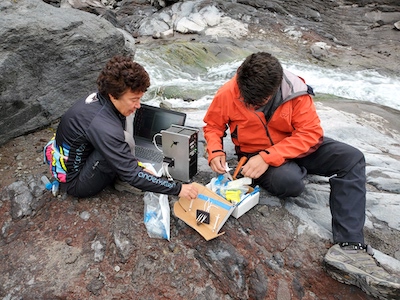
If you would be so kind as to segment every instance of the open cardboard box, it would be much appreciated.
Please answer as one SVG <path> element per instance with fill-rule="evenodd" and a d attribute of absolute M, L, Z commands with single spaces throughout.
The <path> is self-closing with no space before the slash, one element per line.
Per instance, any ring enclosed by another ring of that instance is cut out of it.
<path fill-rule="evenodd" d="M 207 241 L 217 237 L 223 234 L 220 230 L 235 208 L 233 204 L 218 195 L 203 185 L 196 183 L 192 184 L 197 187 L 199 193 L 196 199 L 189 199 L 182 197 L 176 202 L 174 204 L 174 214 L 188 225 L 194 229 L 204 237 Z M 209 217 L 207 222 L 198 222 L 198 217 L 200 211 L 205 211 L 209 213 Z"/>
<path fill-rule="evenodd" d="M 188 225 L 194 229 L 208 241 L 225 233 L 220 231 L 222 227 L 231 215 L 238 218 L 245 213 L 259 202 L 259 191 L 250 190 L 247 197 L 237 204 L 234 204 L 212 191 L 209 187 L 197 183 L 193 183 L 198 189 L 199 193 L 196 199 L 189 199 L 182 197 L 176 202 L 174 204 L 174 214 Z M 209 213 L 209 214 L 206 222 L 198 222 L 199 213 L 205 212 Z"/>

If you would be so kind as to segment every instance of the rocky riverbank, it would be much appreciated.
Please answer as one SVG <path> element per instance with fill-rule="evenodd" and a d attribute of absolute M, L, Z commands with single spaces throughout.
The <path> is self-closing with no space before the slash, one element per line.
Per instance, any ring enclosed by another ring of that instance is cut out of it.
<path fill-rule="evenodd" d="M 224 235 L 214 240 L 207 242 L 191 228 L 171 214 L 171 241 L 148 238 L 143 221 L 143 201 L 141 197 L 107 188 L 95 198 L 79 199 L 64 195 L 53 197 L 40 182 L 40 176 L 47 173 L 47 166 L 43 164 L 41 151 L 44 143 L 53 135 L 54 126 L 13 140 L 0 148 L 1 199 L 0 204 L 0 264 L 2 271 L 0 275 L 0 296 L 6 299 L 280 299 L 372 299 L 359 289 L 338 283 L 326 274 L 322 266 L 322 259 L 330 244 L 329 238 L 323 238 L 325 228 L 309 224 L 301 217 L 296 217 L 296 210 L 318 213 L 313 222 L 330 224 L 324 217 L 329 214 L 329 209 L 323 204 L 327 199 L 315 199 L 313 195 L 326 196 L 327 183 L 316 178 L 309 178 L 305 195 L 296 199 L 279 200 L 262 190 L 260 204 L 238 219 L 230 218 L 223 228 Z M 400 260 L 400 237 L 398 229 L 386 225 L 389 215 L 381 221 L 372 216 L 375 195 L 399 196 L 399 191 L 387 192 L 373 182 L 373 178 L 380 182 L 379 177 L 371 173 L 368 184 L 370 213 L 369 219 L 374 225 L 366 227 L 366 240 L 377 249 Z M 388 140 L 399 129 L 398 113 L 369 104 L 358 104 L 356 112 L 350 103 L 331 101 L 324 101 L 323 106 L 318 106 L 324 122 L 329 122 L 329 116 L 347 122 L 337 115 L 343 112 L 358 114 L 359 121 L 370 122 L 379 126 L 376 116 L 389 121 L 386 127 Z M 214 175 L 200 166 L 200 171 L 192 180 L 205 184 Z M 400 261 L 388 261 L 386 257 L 382 262 L 392 268 Z M 356 135 L 358 131 L 356 123 L 346 123 Z M 373 120 L 365 119 L 367 111 L 372 111 Z M 178 198 L 169 197 L 171 207 Z M 391 212 L 396 214 L 394 202 Z M 333 107 L 337 110 L 329 111 L 329 107 Z"/>
<path fill-rule="evenodd" d="M 0 62 L 1 95 L 0 102 L 0 144 L 20 135 L 42 128 L 57 120 L 76 98 L 84 97 L 89 89 L 95 89 L 94 82 L 100 68 L 109 57 L 117 53 L 134 53 L 137 46 L 152 47 L 180 41 L 207 43 L 210 47 L 217 45 L 222 49 L 216 58 L 226 58 L 224 48 L 235 47 L 250 51 L 266 50 L 287 61 L 303 62 L 343 70 L 374 70 L 390 76 L 399 74 L 399 34 L 400 7 L 396 1 L 321 1 L 283 1 L 277 0 L 265 2 L 244 0 L 240 1 L 150 1 L 118 1 L 47 0 L 48 4 L 40 0 L 28 0 L 10 1 L 0 2 L 0 37 L 4 46 L 0 51 L 3 58 Z"/>
<path fill-rule="evenodd" d="M 143 201 L 141 197 L 117 191 L 110 187 L 96 197 L 79 199 L 64 195 L 53 197 L 40 182 L 40 176 L 48 171 L 42 160 L 42 147 L 52 137 L 58 118 L 70 104 L 94 86 L 94 79 L 104 60 L 123 49 L 127 53 L 133 53 L 136 48 L 153 49 L 179 42 L 206 43 L 209 55 L 202 60 L 229 59 L 242 56 L 245 51 L 265 49 L 284 59 L 294 58 L 315 64 L 348 70 L 361 69 L 376 69 L 386 74 L 399 74 L 399 32 L 394 25 L 398 21 L 399 5 L 393 1 L 197 1 L 187 10 L 190 1 L 173 5 L 173 1 L 134 1 L 107 1 L 109 8 L 97 1 L 50 1 L 52 6 L 37 0 L 19 0 L 0 3 L 0 35 L 4 45 L 0 65 L 2 85 L 0 103 L 1 142 L 0 153 L 0 296 L 4 299 L 324 299 L 372 299 L 357 288 L 342 284 L 327 276 L 321 263 L 330 242 L 327 182 L 320 178 L 308 178 L 306 192 L 300 198 L 280 200 L 262 191 L 260 204 L 239 219 L 230 218 L 223 228 L 225 235 L 208 242 L 171 213 L 171 242 L 149 238 L 143 222 Z M 331 99 L 316 103 L 326 131 L 332 137 L 356 144 L 366 152 L 368 165 L 368 222 L 365 230 L 367 242 L 393 259 L 381 255 L 383 265 L 396 274 L 400 257 L 400 239 L 397 208 L 399 196 L 399 112 L 371 104 L 340 102 Z M 202 9 L 219 17 L 220 23 L 195 32 L 192 23 L 168 23 L 169 17 L 185 14 L 186 18 Z M 202 156 L 199 163 L 200 171 L 192 180 L 206 184 L 213 175 L 206 167 Z M 142 31 L 150 26 L 162 26 L 146 35 Z M 168 24 L 175 24 L 173 36 L 164 36 L 170 28 Z M 75 7 L 92 13 L 79 12 L 75 9 L 57 7 L 67 5 Z M 191 33 L 178 32 L 176 28 L 191 28 Z M 169 197 L 171 206 L 178 198 Z"/>

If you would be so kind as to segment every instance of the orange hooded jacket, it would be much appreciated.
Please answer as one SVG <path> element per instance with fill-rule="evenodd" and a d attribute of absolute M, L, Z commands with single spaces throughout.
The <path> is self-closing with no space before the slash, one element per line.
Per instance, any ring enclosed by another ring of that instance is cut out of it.
<path fill-rule="evenodd" d="M 204 118 L 205 125 L 203 129 L 207 144 L 208 162 L 219 155 L 225 155 L 223 151 L 223 138 L 228 125 L 238 156 L 255 153 L 259 153 L 267 164 L 277 167 L 290 159 L 303 157 L 315 151 L 322 142 L 323 138 L 323 131 L 312 99 L 308 92 L 308 87 L 301 78 L 285 70 L 280 90 L 273 99 L 266 117 L 263 111 L 257 111 L 245 105 L 240 93 L 235 76 L 218 90 Z"/>

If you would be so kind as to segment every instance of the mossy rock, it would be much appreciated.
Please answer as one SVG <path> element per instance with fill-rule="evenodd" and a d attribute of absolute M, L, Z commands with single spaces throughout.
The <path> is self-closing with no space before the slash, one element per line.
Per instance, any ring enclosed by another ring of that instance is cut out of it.
<path fill-rule="evenodd" d="M 148 50 L 154 52 L 154 55 L 161 57 L 173 66 L 177 66 L 182 70 L 190 73 L 191 74 L 196 74 L 196 72 L 205 73 L 208 68 L 237 60 L 242 60 L 251 53 L 249 50 L 243 49 L 235 45 L 198 42 L 192 42 L 188 41 L 186 42 L 179 42 L 171 43 L 151 48 L 153 49 Z"/>

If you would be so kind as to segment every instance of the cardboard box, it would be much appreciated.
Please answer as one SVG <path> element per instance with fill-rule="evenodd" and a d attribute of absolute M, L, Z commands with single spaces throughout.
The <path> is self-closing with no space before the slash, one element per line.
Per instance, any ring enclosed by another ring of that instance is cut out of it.
<path fill-rule="evenodd" d="M 245 199 L 237 204 L 232 203 L 214 192 L 209 188 L 210 184 L 207 186 L 202 185 L 194 182 L 193 184 L 197 187 L 199 193 L 196 199 L 189 199 L 181 197 L 178 201 L 174 203 L 174 215 L 194 229 L 204 237 L 207 241 L 215 238 L 225 233 L 220 231 L 227 220 L 231 215 L 238 219 L 241 216 L 253 207 L 259 202 L 259 190 L 254 191 L 252 188 Z"/>
<path fill-rule="evenodd" d="M 215 238 L 225 233 L 220 231 L 221 229 L 235 208 L 233 204 L 215 193 L 203 185 L 194 182 L 193 184 L 197 187 L 199 193 L 197 199 L 189 199 L 181 197 L 178 201 L 174 203 L 174 214 L 188 225 L 194 229 L 204 237 L 207 241 Z M 199 213 L 204 213 L 204 212 L 208 213 L 208 218 L 199 222 Z"/>

